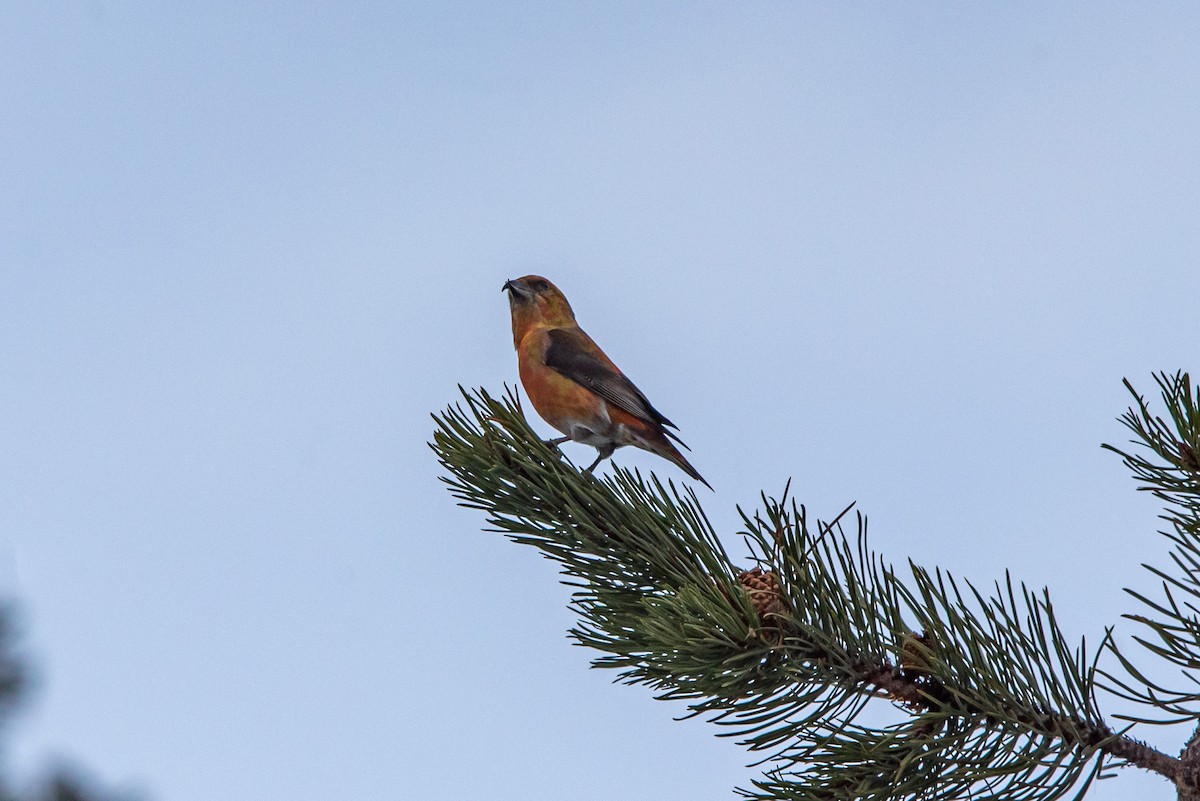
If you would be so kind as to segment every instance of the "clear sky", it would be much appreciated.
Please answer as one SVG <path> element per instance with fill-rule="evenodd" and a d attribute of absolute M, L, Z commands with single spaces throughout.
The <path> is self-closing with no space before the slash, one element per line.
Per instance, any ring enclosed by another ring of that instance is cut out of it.
<path fill-rule="evenodd" d="M 1138 562 L 1166 562 L 1152 503 L 1099 443 L 1123 441 L 1124 376 L 1151 393 L 1153 370 L 1200 369 L 1200 7 L 1189 3 L 241 3 L 8 2 L 0 12 L 0 586 L 17 601 L 41 688 L 15 728 L 8 760 L 25 777 L 61 755 L 85 765 L 101 783 L 167 801 L 230 799 L 725 799 L 756 775 L 742 749 L 638 688 L 617 686 L 566 639 L 568 591 L 536 553 L 481 532 L 481 515 L 456 508 L 437 480 L 429 414 L 455 400 L 457 383 L 496 390 L 517 379 L 502 281 L 537 271 L 564 289 L 584 326 L 680 429 L 715 493 L 703 495 L 715 524 L 735 543 L 736 507 L 792 484 L 813 514 L 831 516 L 852 500 L 870 517 L 873 544 L 897 564 L 911 557 L 985 584 L 1009 569 L 1035 586 L 1049 584 L 1066 629 L 1091 641 L 1132 607 L 1121 586 L 1152 587 Z M 1166 783 L 1127 771 L 1092 798 L 1174 798 Z M 661 459 L 622 450 L 616 461 L 681 477 Z M 1143 735 L 1175 752 L 1183 733 L 1146 731 Z"/>

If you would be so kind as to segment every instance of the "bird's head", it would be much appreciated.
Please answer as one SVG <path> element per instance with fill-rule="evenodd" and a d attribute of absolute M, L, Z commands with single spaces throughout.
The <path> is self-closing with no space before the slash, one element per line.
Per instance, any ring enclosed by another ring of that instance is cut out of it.
<path fill-rule="evenodd" d="M 508 292 L 513 325 L 514 343 L 519 346 L 521 340 L 533 326 L 562 327 L 575 325 L 575 317 L 567 299 L 555 285 L 541 276 L 531 275 L 506 281 L 501 290 Z"/>

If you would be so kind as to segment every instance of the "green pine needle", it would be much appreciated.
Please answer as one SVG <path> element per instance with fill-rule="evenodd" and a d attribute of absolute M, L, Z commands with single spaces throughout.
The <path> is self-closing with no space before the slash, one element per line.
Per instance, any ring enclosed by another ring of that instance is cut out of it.
<path fill-rule="evenodd" d="M 847 509 L 831 521 L 810 525 L 805 508 L 788 499 L 763 498 L 762 511 L 741 514 L 749 558 L 778 583 L 778 606 L 760 618 L 733 562 L 691 489 L 618 467 L 605 479 L 581 472 L 529 428 L 513 390 L 498 399 L 481 390 L 462 391 L 463 401 L 436 415 L 432 446 L 447 474 L 443 478 L 460 505 L 484 511 L 491 530 L 538 549 L 561 569 L 579 620 L 570 632 L 577 642 L 600 652 L 593 665 L 618 671 L 621 682 L 647 685 L 662 699 L 678 700 L 759 755 L 768 773 L 743 795 L 757 799 L 1054 799 L 1085 791 L 1102 770 L 1119 737 L 1105 723 L 1096 703 L 1096 658 L 1100 650 L 1069 642 L 1058 626 L 1048 592 L 1035 592 L 1007 576 L 987 594 L 943 571 L 909 564 L 904 578 L 867 547 L 866 518 Z"/>

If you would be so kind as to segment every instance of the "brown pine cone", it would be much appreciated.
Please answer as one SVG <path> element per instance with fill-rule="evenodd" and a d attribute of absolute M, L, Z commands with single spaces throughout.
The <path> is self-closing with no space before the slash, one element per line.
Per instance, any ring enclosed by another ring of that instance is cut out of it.
<path fill-rule="evenodd" d="M 759 567 L 740 573 L 737 578 L 747 592 L 761 622 L 765 624 L 773 623 L 773 616 L 784 611 L 779 582 L 774 574 Z"/>
<path fill-rule="evenodd" d="M 914 632 L 910 632 L 903 635 L 900 650 L 900 666 L 907 675 L 913 678 L 920 678 L 929 676 L 929 656 L 934 644 L 932 636 L 927 632 L 923 632 L 919 635 Z"/>

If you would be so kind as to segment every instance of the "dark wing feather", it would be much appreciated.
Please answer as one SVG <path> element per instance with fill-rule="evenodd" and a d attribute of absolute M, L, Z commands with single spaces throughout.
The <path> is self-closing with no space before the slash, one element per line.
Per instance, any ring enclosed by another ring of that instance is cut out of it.
<path fill-rule="evenodd" d="M 635 417 L 657 425 L 675 427 L 668 419 L 654 408 L 639 389 L 627 378 L 590 353 L 591 349 L 597 347 L 581 329 L 552 329 L 548 332 L 549 342 L 545 356 L 546 365 L 590 390 L 605 400 Z"/>

